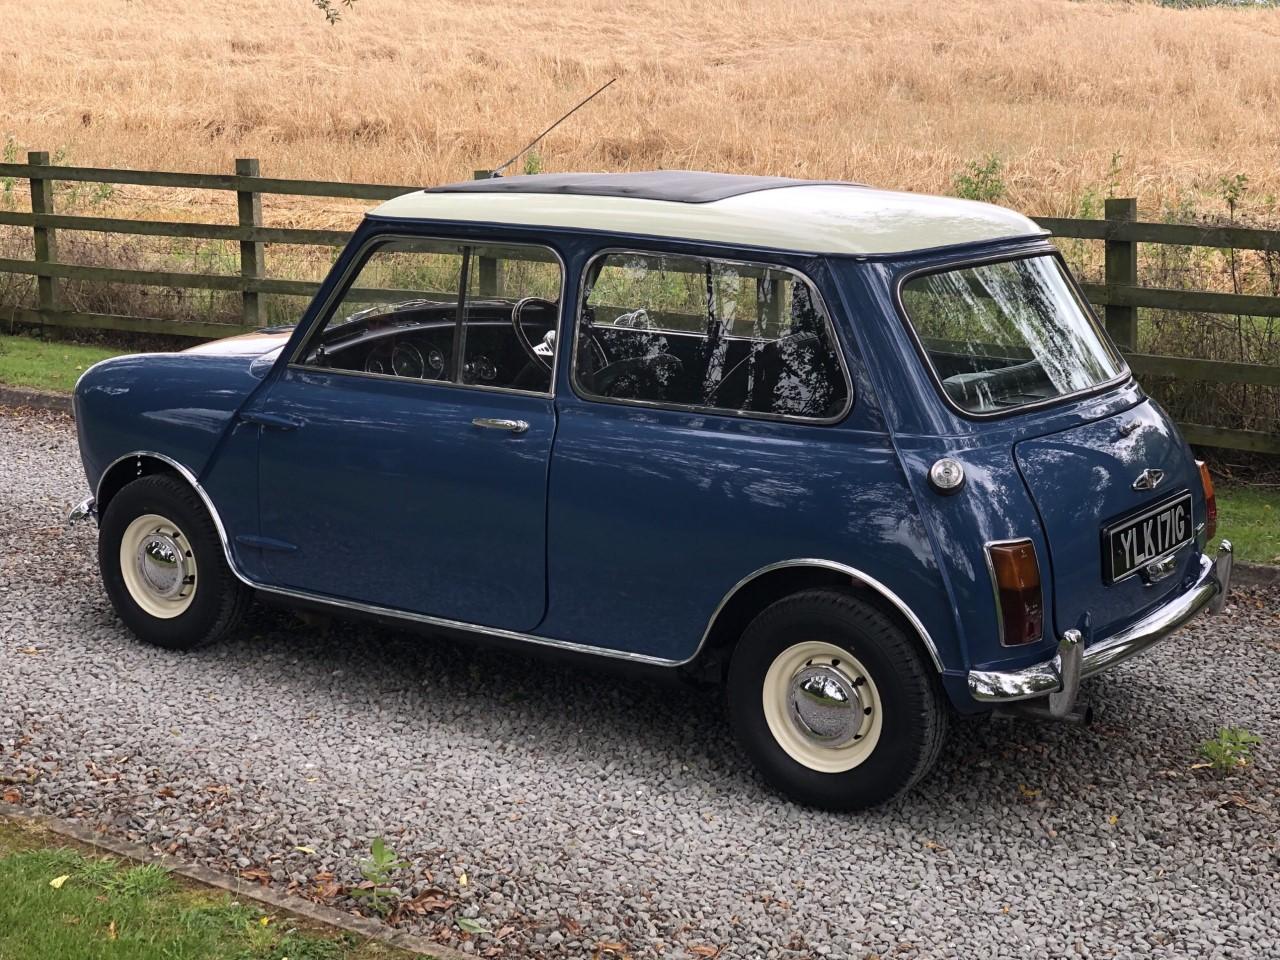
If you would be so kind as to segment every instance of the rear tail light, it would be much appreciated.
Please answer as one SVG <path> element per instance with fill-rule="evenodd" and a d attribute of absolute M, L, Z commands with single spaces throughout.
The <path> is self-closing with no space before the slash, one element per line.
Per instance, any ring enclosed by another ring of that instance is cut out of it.
<path fill-rule="evenodd" d="M 986 546 L 996 597 L 1001 629 L 1000 642 L 1008 647 L 1036 642 L 1043 637 L 1044 609 L 1040 572 L 1034 546 L 1029 539 L 991 544 Z"/>
<path fill-rule="evenodd" d="M 1207 464 L 1203 461 L 1196 461 L 1206 501 L 1205 534 L 1206 543 L 1213 538 L 1216 532 L 1218 516 L 1214 486 Z"/>

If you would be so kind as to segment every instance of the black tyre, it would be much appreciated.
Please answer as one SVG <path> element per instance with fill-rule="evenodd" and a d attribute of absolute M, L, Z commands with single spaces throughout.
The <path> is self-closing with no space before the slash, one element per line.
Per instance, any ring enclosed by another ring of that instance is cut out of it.
<path fill-rule="evenodd" d="M 186 650 L 219 640 L 239 623 L 252 596 L 229 569 L 218 533 L 201 499 L 183 480 L 170 475 L 152 475 L 131 482 L 112 498 L 101 520 L 98 548 L 99 563 L 108 596 L 121 620 L 143 641 L 168 649 Z"/>
<path fill-rule="evenodd" d="M 726 692 L 731 723 L 738 741 L 769 783 L 801 803 L 832 810 L 857 810 L 885 802 L 914 786 L 935 762 L 945 736 L 948 708 L 932 667 L 915 639 L 907 636 L 883 613 L 850 593 L 833 589 L 812 589 L 783 598 L 762 611 L 747 628 L 734 651 L 729 668 Z"/>

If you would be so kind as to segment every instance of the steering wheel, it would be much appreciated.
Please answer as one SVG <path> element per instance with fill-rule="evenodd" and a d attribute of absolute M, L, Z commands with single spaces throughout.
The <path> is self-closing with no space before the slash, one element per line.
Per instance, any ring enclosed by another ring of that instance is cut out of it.
<path fill-rule="evenodd" d="M 676 356 L 666 353 L 658 353 L 652 355 L 618 360 L 607 364 L 592 375 L 592 382 L 596 392 L 602 396 L 614 397 L 619 395 L 613 391 L 620 383 L 624 384 L 628 377 L 638 381 L 641 375 L 647 373 L 656 373 L 659 368 L 667 368 L 673 375 L 679 373 L 683 366 L 682 361 Z"/>
<path fill-rule="evenodd" d="M 548 307 L 554 316 L 557 306 L 554 302 L 540 297 L 525 297 L 517 302 L 512 308 L 511 321 L 516 340 L 524 351 L 533 362 L 550 372 L 553 365 L 551 361 L 537 352 L 523 329 L 521 318 L 522 312 L 531 305 L 536 305 Z"/>

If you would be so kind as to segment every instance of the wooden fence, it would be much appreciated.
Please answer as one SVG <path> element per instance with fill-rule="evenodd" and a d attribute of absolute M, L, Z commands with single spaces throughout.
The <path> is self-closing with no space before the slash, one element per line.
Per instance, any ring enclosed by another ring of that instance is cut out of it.
<path fill-rule="evenodd" d="M 265 272 L 264 243 L 341 247 L 350 235 L 343 231 L 267 227 L 262 223 L 261 197 L 268 194 L 382 201 L 421 187 L 263 178 L 256 159 L 238 159 L 233 175 L 180 173 L 52 165 L 46 152 L 31 152 L 26 163 L 0 163 L 0 177 L 30 181 L 31 212 L 0 211 L 0 224 L 32 229 L 34 259 L 0 258 L 0 272 L 36 277 L 37 307 L 13 309 L 11 317 L 20 323 L 213 338 L 244 332 L 263 324 L 262 294 L 312 296 L 320 285 L 314 282 L 271 278 Z M 1235 227 L 1207 227 L 1138 221 L 1135 199 L 1107 199 L 1104 220 L 1041 217 L 1033 219 L 1057 237 L 1104 241 L 1104 283 L 1082 284 L 1090 301 L 1103 307 L 1106 325 L 1137 374 L 1187 380 L 1280 387 L 1280 366 L 1136 353 L 1139 308 L 1280 318 L 1280 297 L 1147 287 L 1138 284 L 1138 243 L 1149 243 L 1280 252 L 1280 231 Z M 235 192 L 237 199 L 238 224 L 224 225 L 56 214 L 54 207 L 54 182 L 121 184 Z M 64 263 L 57 256 L 58 230 L 239 242 L 239 275 L 143 270 Z M 216 323 L 72 311 L 61 306 L 58 281 L 66 279 L 176 288 L 239 292 L 242 304 L 241 323 Z M 1280 436 L 1267 432 L 1182 424 L 1187 440 L 1196 444 L 1280 454 Z"/>

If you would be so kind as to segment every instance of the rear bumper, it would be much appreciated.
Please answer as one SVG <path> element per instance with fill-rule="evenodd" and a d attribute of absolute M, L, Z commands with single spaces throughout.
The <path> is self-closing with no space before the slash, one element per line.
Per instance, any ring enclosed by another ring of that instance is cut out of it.
<path fill-rule="evenodd" d="M 1080 643 L 1077 631 L 1067 631 L 1059 645 L 1059 651 L 1052 659 L 1014 671 L 971 671 L 968 675 L 968 691 L 977 702 L 998 704 L 1048 696 L 1054 715 L 1066 714 L 1073 707 L 1078 680 L 1095 674 L 1140 653 L 1178 629 L 1206 608 L 1213 614 L 1222 608 L 1229 592 L 1233 559 L 1231 544 L 1223 540 L 1214 561 L 1202 555 L 1199 574 L 1192 586 L 1172 601 L 1126 629 L 1086 646 Z"/>

